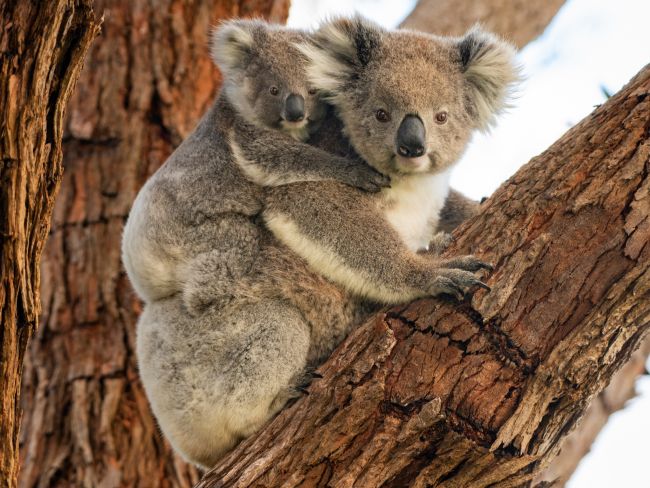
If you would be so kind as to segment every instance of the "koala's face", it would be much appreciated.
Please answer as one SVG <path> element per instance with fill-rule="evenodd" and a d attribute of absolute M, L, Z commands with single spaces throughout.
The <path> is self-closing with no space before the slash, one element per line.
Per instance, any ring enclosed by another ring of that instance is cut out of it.
<path fill-rule="evenodd" d="M 213 54 L 224 75 L 224 87 L 230 100 L 240 112 L 250 122 L 267 127 L 286 131 L 297 139 L 306 139 L 311 128 L 316 127 L 325 114 L 325 106 L 316 89 L 309 86 L 306 70 L 307 59 L 296 47 L 296 43 L 304 42 L 305 36 L 300 32 L 269 25 L 258 21 L 239 21 L 225 24 L 217 30 L 213 43 Z"/>
<path fill-rule="evenodd" d="M 461 39 L 442 38 L 409 31 L 388 32 L 360 18 L 330 22 L 314 35 L 313 42 L 300 48 L 310 59 L 309 73 L 313 83 L 328 94 L 344 123 L 348 137 L 358 153 L 379 171 L 394 176 L 417 173 L 436 173 L 444 170 L 459 159 L 474 129 L 487 127 L 493 117 L 503 106 L 510 84 L 517 79 L 517 70 L 512 61 L 513 49 L 489 34 L 474 30 Z"/>
<path fill-rule="evenodd" d="M 468 141 L 475 126 L 464 105 L 464 80 L 459 70 L 450 66 L 451 50 L 449 46 L 429 46 L 430 42 L 417 42 L 421 39 L 395 36 L 389 44 L 382 46 L 357 82 L 355 88 L 337 99 L 337 105 L 351 141 L 359 153 L 385 174 L 433 172 L 442 171 L 458 160 Z"/>

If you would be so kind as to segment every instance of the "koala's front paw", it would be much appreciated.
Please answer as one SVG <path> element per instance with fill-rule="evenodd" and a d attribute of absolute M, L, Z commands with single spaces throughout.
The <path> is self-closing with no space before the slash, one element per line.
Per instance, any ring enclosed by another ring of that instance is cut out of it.
<path fill-rule="evenodd" d="M 464 299 L 464 295 L 474 288 L 482 288 L 491 291 L 490 287 L 478 278 L 474 273 L 482 269 L 492 271 L 493 267 L 489 264 L 482 261 L 474 256 L 468 255 L 443 260 L 435 278 L 431 284 L 430 291 L 432 295 L 447 294 L 455 297 L 460 301 Z"/>
<path fill-rule="evenodd" d="M 494 270 L 492 265 L 481 260 L 475 256 L 471 255 L 467 255 L 444 259 L 442 262 L 442 267 L 447 268 L 455 268 L 463 270 L 475 272 L 484 269 L 490 272 Z"/>
<path fill-rule="evenodd" d="M 349 168 L 347 175 L 347 183 L 351 186 L 356 187 L 365 191 L 374 193 L 379 192 L 382 188 L 386 188 L 390 187 L 390 178 L 377 171 L 362 161 Z"/>

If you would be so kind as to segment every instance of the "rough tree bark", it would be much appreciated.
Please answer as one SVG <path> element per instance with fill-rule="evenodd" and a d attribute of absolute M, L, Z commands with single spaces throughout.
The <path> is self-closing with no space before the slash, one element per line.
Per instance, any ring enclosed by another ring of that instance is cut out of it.
<path fill-rule="evenodd" d="M 472 252 L 497 265 L 488 280 L 492 292 L 479 291 L 462 305 L 443 300 L 421 300 L 383 312 L 353 333 L 320 369 L 323 378 L 310 386 L 310 394 L 285 410 L 256 435 L 246 440 L 205 477 L 199 487 L 355 486 L 364 487 L 511 487 L 526 486 L 557 452 L 561 440 L 582 416 L 591 398 L 605 387 L 614 372 L 624 364 L 650 327 L 650 69 L 649 65 L 617 94 L 507 181 L 488 201 L 481 214 L 461 227 L 449 255 Z"/>
<path fill-rule="evenodd" d="M 39 299 L 40 273 L 39 266 L 43 247 L 46 241 L 55 197 L 59 188 L 62 174 L 62 139 L 65 108 L 79 74 L 85 54 L 99 29 L 88 1 L 33 1 L 5 0 L 0 5 L 0 278 L 0 461 L 0 487 L 16 486 L 18 469 L 18 437 L 20 422 L 19 394 L 23 361 L 29 339 L 36 329 L 41 308 Z"/>
<path fill-rule="evenodd" d="M 65 171 L 61 191 L 56 202 L 50 239 L 43 258 L 42 325 L 33 340 L 25 367 L 23 398 L 25 413 L 21 435 L 22 470 L 20 478 L 22 486 L 189 486 L 199 479 L 195 470 L 173 455 L 158 433 L 137 375 L 134 351 L 134 324 L 140 308 L 120 265 L 119 244 L 123 224 L 135 194 L 147 177 L 161 164 L 192 127 L 214 97 L 221 80 L 207 54 L 207 32 L 220 18 L 256 15 L 284 23 L 288 12 L 288 0 L 164 0 L 153 2 L 142 0 L 97 0 L 94 5 L 95 11 L 105 16 L 102 36 L 95 41 L 68 108 L 63 151 Z M 38 221 L 38 233 L 47 234 L 45 214 Z M 37 311 L 29 307 L 25 324 L 35 320 Z M 51 17 L 42 12 L 41 22 L 51 27 Z M 60 167 L 47 167 L 58 176 Z M 60 112 L 54 118 L 60 130 Z"/>
<path fill-rule="evenodd" d="M 520 48 L 541 34 L 545 28 L 563 4 L 565 0 L 466 0 L 462 2 L 455 0 L 420 0 L 412 12 L 402 23 L 402 27 L 448 35 L 459 35 L 476 22 L 480 22 L 488 29 L 501 35 L 510 40 Z"/>

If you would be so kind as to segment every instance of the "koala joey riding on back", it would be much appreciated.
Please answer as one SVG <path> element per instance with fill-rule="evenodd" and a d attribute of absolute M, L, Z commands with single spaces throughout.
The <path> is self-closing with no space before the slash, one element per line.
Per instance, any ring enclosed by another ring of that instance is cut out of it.
<path fill-rule="evenodd" d="M 215 32 L 211 48 L 211 52 L 224 77 L 222 90 L 243 117 L 248 121 L 260 126 L 284 131 L 302 142 L 320 126 L 326 110 L 325 105 L 317 95 L 317 90 L 309 86 L 305 74 L 305 59 L 300 56 L 292 44 L 305 40 L 304 34 L 286 29 L 279 29 L 273 33 L 273 27 L 261 22 L 240 20 L 225 23 Z"/>
<path fill-rule="evenodd" d="M 222 93 L 194 131 L 147 182 L 137 196 L 124 230 L 122 253 L 125 267 L 136 292 L 146 302 L 169 296 L 181 290 L 188 276 L 193 276 L 197 257 L 215 250 L 213 246 L 233 240 L 231 234 L 246 233 L 247 220 L 261 211 L 260 186 L 274 186 L 303 181 L 335 180 L 369 191 L 377 191 L 388 184 L 388 178 L 371 168 L 362 161 L 335 156 L 301 142 L 318 129 L 326 112 L 325 106 L 307 80 L 306 59 L 294 45 L 307 39 L 304 33 L 256 21 L 237 20 L 222 24 L 215 32 L 212 43 L 212 55 L 224 77 Z M 247 145 L 254 145 L 266 154 L 264 160 L 241 169 L 236 167 L 229 142 L 235 135 Z M 254 253 L 255 231 L 250 228 L 250 250 L 223 249 L 234 260 L 237 253 Z M 255 184 L 243 174 L 254 175 Z M 234 220 L 227 226 L 223 220 Z"/>

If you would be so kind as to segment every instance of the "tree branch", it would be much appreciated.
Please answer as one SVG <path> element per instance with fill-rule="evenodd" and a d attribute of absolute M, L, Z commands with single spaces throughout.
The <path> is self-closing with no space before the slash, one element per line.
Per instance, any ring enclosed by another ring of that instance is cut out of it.
<path fill-rule="evenodd" d="M 444 35 L 460 35 L 476 22 L 480 22 L 488 29 L 501 35 L 510 40 L 520 48 L 540 35 L 563 4 L 564 0 L 464 0 L 420 0 L 413 11 L 402 23 L 401 27 Z"/>
<path fill-rule="evenodd" d="M 489 280 L 492 292 L 478 291 L 471 301 L 422 300 L 381 313 L 351 334 L 320 369 L 324 378 L 310 387 L 310 395 L 288 408 L 254 436 L 246 440 L 205 477 L 200 487 L 311 486 L 489 486 L 510 487 L 526 485 L 556 455 L 561 440 L 583 415 L 591 398 L 605 387 L 615 371 L 624 364 L 650 327 L 650 118 L 650 67 L 646 67 L 620 92 L 509 179 L 484 205 L 483 213 L 460 228 L 451 254 L 474 253 L 497 265 Z"/>

